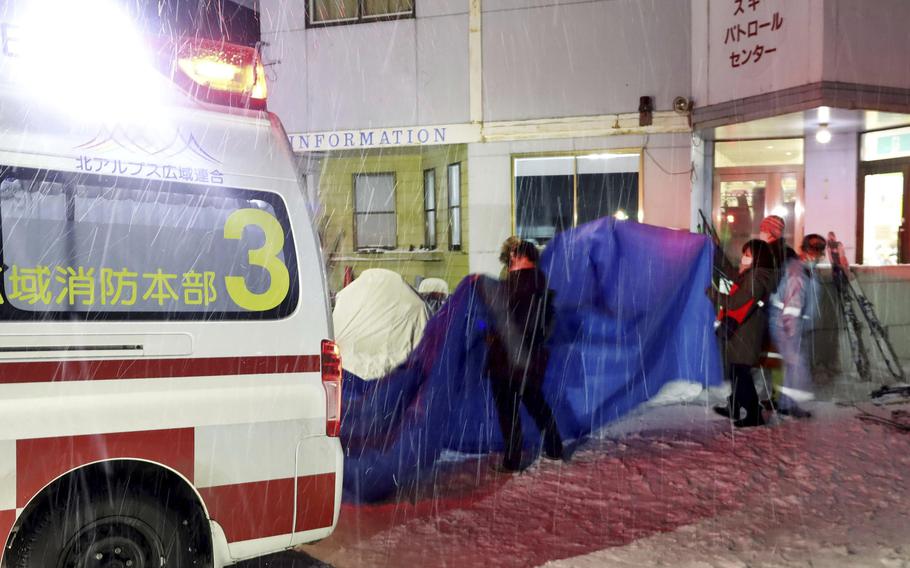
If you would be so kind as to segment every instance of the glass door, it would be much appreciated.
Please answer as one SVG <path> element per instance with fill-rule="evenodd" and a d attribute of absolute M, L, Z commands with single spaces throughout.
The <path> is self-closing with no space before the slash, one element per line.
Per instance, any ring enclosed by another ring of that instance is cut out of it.
<path fill-rule="evenodd" d="M 908 237 L 906 229 L 907 185 L 909 166 L 897 170 L 883 171 L 889 168 L 870 168 L 865 171 L 863 177 L 862 206 L 860 236 L 861 263 L 869 265 L 894 265 L 908 262 Z"/>
<path fill-rule="evenodd" d="M 728 258 L 739 258 L 742 245 L 750 239 L 758 238 L 760 223 L 765 216 L 775 214 L 783 218 L 785 222 L 784 238 L 792 246 L 797 245 L 803 234 L 802 203 L 802 169 L 725 168 L 715 170 L 715 224 Z"/>
<path fill-rule="evenodd" d="M 765 209 L 767 178 L 760 176 L 746 176 L 752 179 L 735 179 L 740 176 L 727 176 L 719 182 L 719 220 L 716 225 L 721 240 L 724 244 L 725 252 L 729 258 L 738 258 L 743 244 L 758 234 L 759 226 Z"/>

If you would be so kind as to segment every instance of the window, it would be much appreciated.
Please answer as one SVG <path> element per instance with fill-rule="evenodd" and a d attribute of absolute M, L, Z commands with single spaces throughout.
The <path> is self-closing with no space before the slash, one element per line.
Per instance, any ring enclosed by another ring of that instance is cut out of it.
<path fill-rule="evenodd" d="M 857 262 L 868 265 L 889 265 L 910 263 L 910 229 L 907 224 L 910 217 L 910 128 L 894 129 L 861 134 L 862 160 L 860 170 Z"/>
<path fill-rule="evenodd" d="M 436 230 L 436 200 L 435 177 L 435 169 L 429 169 L 424 171 L 424 200 L 425 222 L 425 233 L 424 244 L 426 248 L 435 249 L 437 245 Z"/>
<path fill-rule="evenodd" d="M 639 165 L 640 153 L 613 153 L 559 156 L 523 157 L 514 159 L 515 222 L 517 236 L 544 245 L 562 231 L 605 216 L 640 219 Z"/>
<path fill-rule="evenodd" d="M 293 240 L 283 202 L 276 195 L 264 192 L 31 169 L 0 167 L 0 226 L 3 299 L 0 315 L 3 319 L 206 319 L 277 318 L 287 316 L 296 306 L 298 291 Z M 250 250 L 268 250 L 266 261 L 250 261 Z"/>
<path fill-rule="evenodd" d="M 363 22 L 384 19 L 396 19 L 414 17 L 414 0 L 309 0 L 309 13 L 308 24 L 314 26 Z"/>
<path fill-rule="evenodd" d="M 461 250 L 462 245 L 461 210 L 461 178 L 460 163 L 456 163 L 448 165 L 447 172 L 448 206 L 449 212 L 449 250 Z"/>
<path fill-rule="evenodd" d="M 861 135 L 861 143 L 862 161 L 874 161 L 910 157 L 910 127 L 865 133 Z"/>
<path fill-rule="evenodd" d="M 879 266 L 910 263 L 910 233 L 907 229 L 907 220 L 910 215 L 910 159 L 901 159 L 867 162 L 861 164 L 860 171 L 857 262 L 867 265 Z"/>
<path fill-rule="evenodd" d="M 792 246 L 800 244 L 803 234 L 803 164 L 804 160 L 803 139 L 795 138 L 716 142 L 714 148 L 714 222 L 728 258 L 739 258 L 742 246 L 750 239 L 758 238 L 760 223 L 766 215 L 776 214 L 785 220 L 784 239 Z"/>
<path fill-rule="evenodd" d="M 376 174 L 356 174 L 354 178 L 355 200 L 355 249 L 391 249 L 397 247 L 397 220 L 395 206 L 395 176 L 391 173 L 380 173 Z"/>

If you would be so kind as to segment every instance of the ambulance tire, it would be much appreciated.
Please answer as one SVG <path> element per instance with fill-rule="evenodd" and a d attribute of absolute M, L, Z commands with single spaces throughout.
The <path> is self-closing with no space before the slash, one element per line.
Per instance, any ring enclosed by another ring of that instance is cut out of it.
<path fill-rule="evenodd" d="M 207 560 L 193 549 L 194 537 L 192 523 L 180 519 L 175 511 L 169 510 L 158 500 L 148 495 L 128 493 L 122 488 L 113 488 L 111 492 L 101 496 L 87 496 L 78 492 L 69 495 L 67 501 L 59 498 L 48 500 L 30 521 L 23 526 L 8 551 L 7 568 L 101 568 L 125 566 L 132 568 L 180 568 L 203 565 Z"/>

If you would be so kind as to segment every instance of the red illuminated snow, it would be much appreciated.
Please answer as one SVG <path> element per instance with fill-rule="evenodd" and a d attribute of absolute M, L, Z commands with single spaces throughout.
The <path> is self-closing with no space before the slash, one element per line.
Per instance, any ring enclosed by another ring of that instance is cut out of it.
<path fill-rule="evenodd" d="M 857 419 L 857 410 L 827 405 L 810 421 L 787 420 L 775 426 L 734 431 L 704 405 L 649 410 L 602 433 L 603 438 L 586 442 L 568 464 L 543 461 L 521 475 L 510 476 L 490 470 L 492 457 L 441 467 L 416 490 L 404 491 L 397 500 L 377 505 L 343 506 L 337 531 L 327 540 L 301 549 L 337 567 L 477 566 L 513 568 L 544 565 L 553 568 L 635 567 L 846 566 L 910 567 L 910 433 Z"/>

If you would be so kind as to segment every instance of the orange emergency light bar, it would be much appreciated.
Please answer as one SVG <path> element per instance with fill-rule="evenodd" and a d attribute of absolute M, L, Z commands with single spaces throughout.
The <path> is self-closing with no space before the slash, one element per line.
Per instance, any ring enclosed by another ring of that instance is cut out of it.
<path fill-rule="evenodd" d="M 207 102 L 241 108 L 260 110 L 266 110 L 267 90 L 264 69 L 258 52 L 255 48 L 206 39 L 188 39 L 179 41 L 176 47 L 176 59 L 173 71 L 174 80 L 189 91 L 194 98 Z"/>

